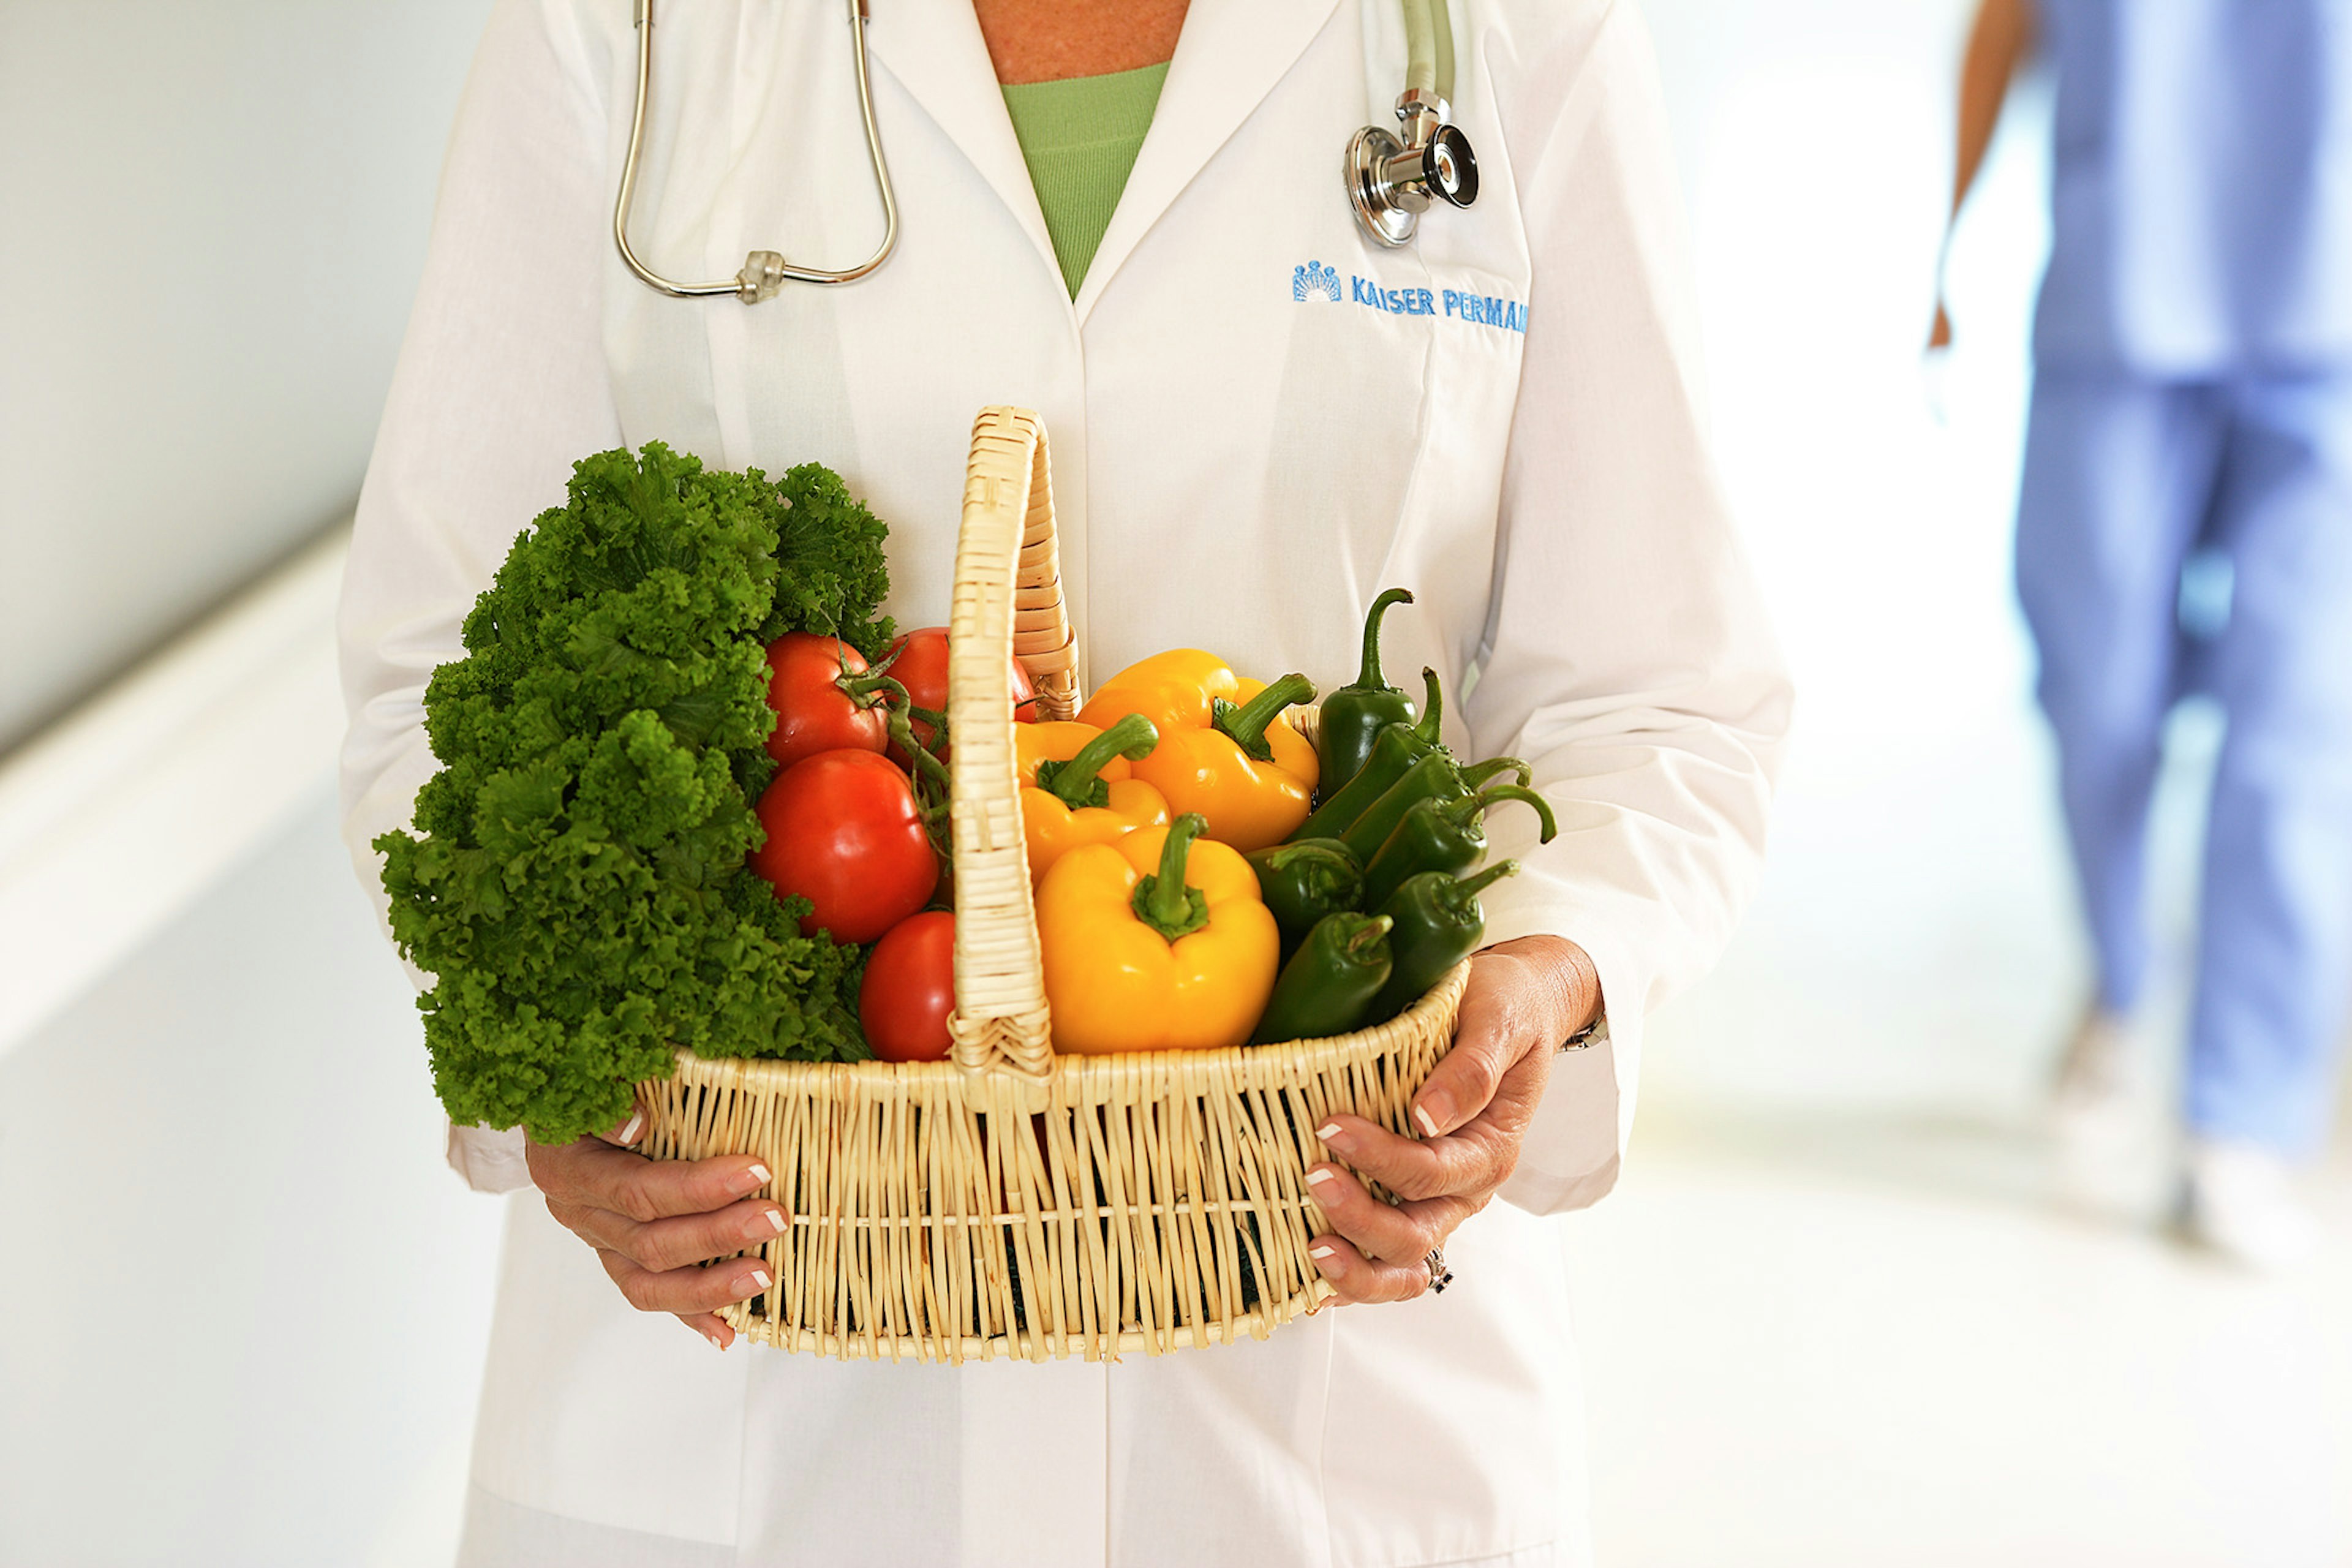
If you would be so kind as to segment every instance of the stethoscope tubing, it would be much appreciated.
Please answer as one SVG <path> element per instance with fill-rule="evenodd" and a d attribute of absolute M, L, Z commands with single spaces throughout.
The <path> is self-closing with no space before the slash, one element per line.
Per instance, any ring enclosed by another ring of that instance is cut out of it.
<path fill-rule="evenodd" d="M 655 25 L 655 0 L 633 0 L 636 41 L 635 99 L 613 219 L 614 242 L 632 275 L 664 295 L 686 300 L 732 294 L 749 304 L 770 298 L 787 281 L 832 286 L 858 281 L 882 266 L 895 250 L 899 228 L 898 206 L 874 108 L 866 39 L 867 0 L 846 0 L 859 108 L 870 163 L 883 208 L 884 232 L 875 253 L 856 267 L 832 270 L 793 264 L 774 251 L 752 251 L 733 280 L 680 283 L 653 269 L 634 249 L 628 231 L 650 98 Z M 1454 53 L 1448 0 L 1401 0 L 1407 47 L 1406 88 L 1399 101 L 1400 118 L 1434 131 L 1444 119 L 1454 84 Z M 1359 203 L 1358 216 L 1372 237 L 1391 247 L 1408 241 L 1425 196 L 1412 195 L 1413 211 L 1395 211 L 1390 185 L 1365 180 L 1361 150 L 1367 137 L 1384 133 L 1362 132 L 1349 143 L 1351 198 Z M 1475 196 L 1475 175 L 1468 194 L 1455 198 L 1465 205 Z M 1411 150 L 1423 150 L 1426 141 L 1415 140 Z"/>
<path fill-rule="evenodd" d="M 868 16 L 866 0 L 846 0 L 859 107 L 869 159 L 883 209 L 884 234 L 876 250 L 866 261 L 846 269 L 826 269 L 790 264 L 776 251 L 751 251 L 743 271 L 731 280 L 699 283 L 678 283 L 654 270 L 637 256 L 627 236 L 650 93 L 656 0 L 635 0 L 635 23 L 637 39 L 635 101 L 613 223 L 614 241 L 627 268 L 644 283 L 670 297 L 687 299 L 734 294 L 750 303 L 770 297 L 785 280 L 831 286 L 857 281 L 879 268 L 894 251 L 898 235 L 898 212 L 874 108 L 866 31 Z"/>

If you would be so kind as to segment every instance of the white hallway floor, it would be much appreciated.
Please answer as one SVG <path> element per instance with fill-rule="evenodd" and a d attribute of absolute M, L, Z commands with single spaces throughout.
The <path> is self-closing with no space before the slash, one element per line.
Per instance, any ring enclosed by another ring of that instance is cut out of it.
<path fill-rule="evenodd" d="M 2180 981 L 2159 1009 L 2138 1161 L 2109 1201 L 2088 1214 L 2059 1204 L 2040 1086 L 2088 982 L 2053 816 L 2047 743 L 2030 706 L 2031 659 L 2008 593 L 2007 529 L 2026 377 L 2025 329 L 2040 256 L 2042 104 L 2021 105 L 1951 258 L 1958 343 L 1934 416 L 1918 365 L 1948 163 L 1948 85 L 1963 5 L 1649 0 L 1690 195 L 1725 475 L 1801 680 L 1801 703 L 1764 892 L 1719 972 L 1654 1026 L 1634 1154 L 1622 1190 L 1577 1223 L 1579 1335 L 1588 1373 L 1598 1556 L 1608 1568 L 1980 1563 L 2264 1568 L 2352 1563 L 2352 1172 L 2341 1152 L 2311 1178 L 2329 1236 L 2320 1265 L 2288 1282 L 2253 1281 L 2177 1248 L 2158 1233 Z M 2160 926 L 2177 953 L 2188 926 L 2209 715 L 2184 714 L 2159 813 Z"/>

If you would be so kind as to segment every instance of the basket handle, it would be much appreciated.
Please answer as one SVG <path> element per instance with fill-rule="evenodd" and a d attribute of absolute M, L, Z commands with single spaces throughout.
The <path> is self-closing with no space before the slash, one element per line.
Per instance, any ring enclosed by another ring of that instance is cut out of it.
<path fill-rule="evenodd" d="M 995 406 L 982 409 L 973 427 L 952 587 L 947 703 L 956 911 L 953 1058 L 967 1073 L 982 1074 L 1002 1066 L 1040 1085 L 1050 1074 L 1053 1057 L 1040 949 L 1019 804 L 1009 660 L 1017 655 L 1037 686 L 1040 717 L 1067 719 L 1077 707 L 1076 649 L 1061 590 L 1045 432 L 1036 415 L 1024 409 Z"/>

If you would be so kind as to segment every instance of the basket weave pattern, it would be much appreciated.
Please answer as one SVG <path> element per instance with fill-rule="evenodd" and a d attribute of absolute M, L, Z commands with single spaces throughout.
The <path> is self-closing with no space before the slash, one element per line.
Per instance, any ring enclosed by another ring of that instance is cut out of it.
<path fill-rule="evenodd" d="M 659 1159 L 751 1152 L 765 1160 L 793 1225 L 763 1249 L 774 1283 L 766 1293 L 720 1314 L 750 1340 L 846 1359 L 1099 1358 L 1262 1338 L 1331 1296 L 1306 1247 L 1326 1224 L 1303 1179 L 1307 1166 L 1329 1157 L 1313 1131 L 1332 1110 L 1348 1110 L 1409 1135 L 1409 1100 L 1449 1044 L 1467 965 L 1389 1024 L 1329 1039 L 1212 1051 L 1161 1051 L 1118 1057 L 1055 1056 L 1020 816 L 1007 652 L 1018 657 L 1038 687 L 1041 718 L 1066 718 L 1078 705 L 1076 652 L 1060 590 L 1045 437 L 1034 414 L 992 407 L 975 424 L 951 601 L 949 687 L 957 998 L 950 1062 L 819 1064 L 702 1058 L 681 1050 L 676 1076 L 639 1088 L 651 1121 L 645 1152 Z"/>

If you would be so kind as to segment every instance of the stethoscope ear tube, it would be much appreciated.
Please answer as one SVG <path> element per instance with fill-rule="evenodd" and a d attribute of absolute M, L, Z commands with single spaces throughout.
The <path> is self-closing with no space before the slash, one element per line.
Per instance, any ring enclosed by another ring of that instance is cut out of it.
<path fill-rule="evenodd" d="M 1406 88 L 1396 102 L 1402 137 L 1374 125 L 1358 132 L 1348 143 L 1343 172 L 1348 199 L 1365 233 L 1383 247 L 1401 247 L 1414 239 L 1420 215 L 1437 198 L 1462 208 L 1474 203 L 1480 188 L 1476 162 L 1466 135 L 1447 121 L 1455 68 L 1448 0 L 1401 0 L 1407 44 Z M 637 255 L 628 235 L 650 95 L 655 27 L 655 0 L 633 0 L 637 64 L 629 133 L 613 216 L 614 241 L 626 267 L 636 279 L 667 296 L 686 299 L 734 295 L 749 305 L 773 297 L 787 281 L 835 286 L 864 279 L 883 265 L 896 249 L 899 216 L 874 109 L 866 33 L 867 0 L 846 0 L 859 106 L 870 163 L 883 210 L 884 232 L 875 253 L 857 266 L 837 270 L 794 266 L 777 251 L 753 250 L 733 279 L 696 283 L 678 282 L 656 271 Z"/>
<path fill-rule="evenodd" d="M 655 271 L 636 256 L 627 234 L 650 91 L 655 23 L 653 0 L 635 0 L 635 24 L 637 40 L 635 98 L 627 145 L 614 214 L 614 237 L 624 262 L 636 278 L 662 293 L 677 298 L 699 298 L 732 294 L 751 305 L 772 297 L 787 280 L 830 286 L 856 281 L 877 270 L 893 253 L 898 234 L 898 213 L 875 115 L 865 29 L 868 19 L 866 0 L 846 0 L 860 110 L 871 165 L 883 208 L 884 232 L 878 247 L 867 260 L 848 269 L 832 270 L 794 266 L 775 251 L 753 250 L 734 279 L 720 282 L 678 283 Z"/>

